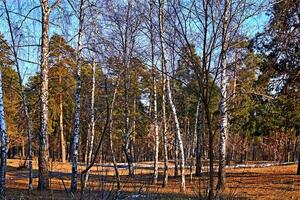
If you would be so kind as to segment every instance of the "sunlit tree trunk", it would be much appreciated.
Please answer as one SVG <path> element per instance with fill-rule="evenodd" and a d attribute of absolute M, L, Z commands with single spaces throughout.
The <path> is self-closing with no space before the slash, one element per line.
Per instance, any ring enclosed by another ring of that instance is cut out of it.
<path fill-rule="evenodd" d="M 134 150 L 134 146 L 136 137 L 136 104 L 137 106 L 136 101 L 137 103 L 136 99 L 136 95 L 134 93 L 133 98 L 133 109 L 132 118 L 131 133 L 130 150 L 131 156 L 133 161 L 134 160 L 136 159 Z"/>
<path fill-rule="evenodd" d="M 129 109 L 129 82 L 128 77 L 129 77 L 128 73 L 129 67 L 129 61 L 126 61 L 126 65 L 124 81 L 124 85 L 125 95 L 124 93 L 125 101 L 124 109 L 125 119 L 125 147 L 124 149 L 126 158 L 128 165 L 128 167 L 129 175 L 132 176 L 134 175 L 133 163 L 132 156 L 130 149 L 131 138 L 130 129 L 130 119 L 129 114 L 130 116 Z"/>
<path fill-rule="evenodd" d="M 129 39 L 130 31 L 128 26 L 132 9 L 132 4 L 131 0 L 129 0 L 128 3 L 127 11 L 126 16 L 126 26 L 124 35 L 123 54 L 123 61 L 125 69 L 124 72 L 124 107 L 125 135 L 125 142 L 124 151 L 128 165 L 128 172 L 130 176 L 134 176 L 133 160 L 132 153 L 130 147 L 131 143 L 130 118 L 129 97 L 129 78 L 130 58 L 130 49 L 129 45 L 130 37 Z"/>
<path fill-rule="evenodd" d="M 155 143 L 154 152 L 155 150 L 154 157 L 154 173 L 153 180 L 154 184 L 156 184 L 158 179 L 158 165 L 159 157 L 158 159 L 159 153 L 159 129 L 158 124 L 157 105 L 157 93 L 156 72 L 154 64 L 154 36 L 153 19 L 152 19 L 154 16 L 154 4 L 153 0 L 150 0 L 150 28 L 151 56 L 152 75 L 153 85 L 153 120 L 155 139 Z"/>
<path fill-rule="evenodd" d="M 166 80 L 167 87 L 167 91 L 169 102 L 172 112 L 174 119 L 176 135 L 177 141 L 178 139 L 178 145 L 180 153 L 180 161 L 181 179 L 181 184 L 180 189 L 183 193 L 185 190 L 185 157 L 183 143 L 181 136 L 181 134 L 179 122 L 175 105 L 173 101 L 172 96 L 170 85 L 169 77 L 167 76 L 166 75 L 167 82 Z"/>
<path fill-rule="evenodd" d="M 224 187 L 224 180 L 225 172 L 224 170 L 225 166 L 226 152 L 226 148 L 228 129 L 227 103 L 227 73 L 226 75 L 227 69 L 226 71 L 227 64 L 226 57 L 228 45 L 228 32 L 227 34 L 228 29 L 228 25 L 229 5 L 230 4 L 229 0 L 226 0 L 225 3 L 223 21 L 222 43 L 221 62 L 221 91 L 220 114 L 220 135 L 219 158 L 219 165 L 218 176 L 217 193 L 216 198 L 220 200 Z"/>
<path fill-rule="evenodd" d="M 162 133 L 163 131 L 163 136 L 164 156 L 164 170 L 163 187 L 165 187 L 167 185 L 168 181 L 168 156 L 167 137 L 167 129 L 166 110 L 166 96 L 167 90 L 166 85 L 166 81 L 165 66 L 164 68 L 165 62 L 165 57 L 166 56 L 162 55 L 161 65 L 162 77 L 162 112 L 163 128 Z M 163 10 L 164 4 L 163 0 L 159 0 L 159 23 L 160 43 L 162 48 L 163 46 L 163 30 L 164 12 Z M 163 54 L 165 51 L 162 49 L 161 53 Z"/>
<path fill-rule="evenodd" d="M 162 62 L 162 67 L 163 75 L 165 78 L 165 82 L 166 90 L 169 102 L 174 120 L 175 126 L 176 137 L 178 141 L 178 144 L 180 152 L 180 159 L 181 179 L 180 191 L 185 191 L 185 158 L 183 145 L 180 130 L 180 128 L 175 105 L 173 101 L 170 85 L 169 76 L 166 75 L 166 54 L 164 44 L 164 2 L 165 1 L 161 0 L 159 2 L 159 30 L 160 36 L 159 34 L 161 46 Z"/>
<path fill-rule="evenodd" d="M 7 158 L 7 138 L 5 122 L 4 105 L 3 97 L 2 78 L 2 71 L 0 68 L 0 122 L 1 140 L 1 158 L 0 177 L 0 194 L 2 198 L 5 198 L 6 182 L 6 176 Z"/>
<path fill-rule="evenodd" d="M 64 164 L 66 161 L 66 147 L 64 135 L 63 118 L 63 102 L 62 95 L 62 91 L 61 89 L 59 96 L 59 124 L 60 134 L 61 150 L 61 160 Z M 62 88 L 62 78 L 60 73 L 59 75 L 59 83 Z"/>
<path fill-rule="evenodd" d="M 32 184 L 33 173 L 32 164 L 32 159 L 33 155 L 32 148 L 32 137 L 30 123 L 30 118 L 29 111 L 28 107 L 27 96 L 24 90 L 23 81 L 23 79 L 21 75 L 16 46 L 15 42 L 15 38 L 13 32 L 10 16 L 7 6 L 6 2 L 5 0 L 3 1 L 4 5 L 10 32 L 10 34 L 13 45 L 12 49 L 13 51 L 15 62 L 16 67 L 18 76 L 21 93 L 23 107 L 25 116 L 25 120 L 27 132 L 28 146 L 28 188 L 30 192 L 33 189 Z"/>
<path fill-rule="evenodd" d="M 163 89 L 162 98 L 162 114 L 163 126 L 162 130 L 163 136 L 163 140 L 164 158 L 164 172 L 163 183 L 163 187 L 165 187 L 167 185 L 168 181 L 168 150 L 167 133 L 167 128 L 166 111 L 166 95 L 165 97 L 166 91 L 166 84 L 165 79 L 164 70 L 162 70 L 162 80 L 163 84 L 162 85 Z"/>
<path fill-rule="evenodd" d="M 188 116 L 186 116 L 185 119 L 185 138 L 186 144 L 185 149 L 186 157 L 185 155 L 186 161 L 186 165 L 187 163 L 189 158 L 190 160 L 191 156 L 191 150 L 193 142 L 193 138 L 190 132 L 190 120 Z"/>
<path fill-rule="evenodd" d="M 85 152 L 84 156 L 85 154 L 84 158 L 84 162 L 88 165 L 88 157 L 89 151 L 90 137 L 90 130 L 91 132 L 90 124 L 88 124 L 88 126 L 86 136 Z"/>
<path fill-rule="evenodd" d="M 48 78 L 49 66 L 48 62 L 49 52 L 49 37 L 48 33 L 49 29 L 49 18 L 50 10 L 48 6 L 48 0 L 41 0 L 42 16 L 42 33 L 41 56 L 41 84 L 40 107 L 40 122 L 39 145 L 39 156 L 38 161 L 39 171 L 38 175 L 39 179 L 38 184 L 38 189 L 43 190 L 48 189 L 49 185 L 49 155 L 48 132 L 48 98 L 49 94 L 48 87 Z"/>
<path fill-rule="evenodd" d="M 157 92 L 156 79 L 154 74 L 153 81 L 153 113 L 153 117 L 155 140 L 155 148 L 154 165 L 154 183 L 157 183 L 158 175 L 158 170 L 159 152 L 159 130 L 158 123 L 157 106 Z"/>
<path fill-rule="evenodd" d="M 112 159 L 113 164 L 115 172 L 115 174 L 117 185 L 118 193 L 121 190 L 120 179 L 119 171 L 117 166 L 117 162 L 114 149 L 113 142 L 113 114 L 115 101 L 118 89 L 119 83 L 119 77 L 117 83 L 118 84 L 116 84 L 112 99 L 110 111 L 109 124 L 109 135 L 110 147 Z"/>
<path fill-rule="evenodd" d="M 78 173 L 77 175 L 78 161 L 78 147 L 79 135 L 80 115 L 80 101 L 81 81 L 81 53 L 83 46 L 82 47 L 83 27 L 83 8 L 84 0 L 80 0 L 79 28 L 78 33 L 78 47 L 77 58 L 76 77 L 77 81 L 76 82 L 75 104 L 74 124 L 73 143 L 73 148 L 72 167 L 71 188 L 72 193 L 77 191 L 77 179 Z"/>
<path fill-rule="evenodd" d="M 90 132 L 90 138 L 87 140 L 89 141 L 88 145 L 88 149 L 87 162 L 87 167 L 91 161 L 93 149 L 94 143 L 95 125 L 95 105 L 94 107 L 95 101 L 95 74 L 96 68 L 95 70 L 96 65 L 95 61 L 93 58 L 92 67 L 92 83 L 91 100 L 91 111 Z M 87 172 L 86 177 L 85 184 L 87 183 L 88 179 L 89 172 Z"/>
<path fill-rule="evenodd" d="M 235 101 L 236 94 L 237 80 L 237 75 L 238 59 L 238 50 L 239 49 L 235 48 L 235 60 L 234 64 L 233 79 L 233 93 L 232 91 L 233 95 L 232 97 Z"/>

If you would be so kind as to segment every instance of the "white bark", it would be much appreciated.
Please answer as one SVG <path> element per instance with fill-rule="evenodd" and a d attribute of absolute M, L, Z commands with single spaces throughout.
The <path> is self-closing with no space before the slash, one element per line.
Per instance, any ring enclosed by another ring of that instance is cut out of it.
<path fill-rule="evenodd" d="M 6 0 L 3 0 L 4 5 L 6 14 L 7 16 L 7 20 L 9 28 L 11 38 L 13 46 L 12 47 L 13 55 L 14 53 L 14 58 L 18 76 L 21 93 L 22 100 L 24 112 L 25 114 L 25 119 L 27 132 L 28 144 L 28 173 L 29 171 L 28 178 L 28 188 L 30 192 L 33 189 L 32 184 L 33 177 L 32 160 L 33 155 L 32 148 L 32 137 L 31 133 L 29 109 L 28 108 L 27 96 L 24 90 L 23 84 L 23 80 L 21 74 L 19 64 L 17 51 L 15 43 L 15 38 L 13 32 L 10 16 L 9 12 L 7 7 Z"/>
<path fill-rule="evenodd" d="M 154 183 L 156 183 L 158 178 L 158 165 L 159 157 L 158 159 L 159 153 L 159 129 L 158 124 L 157 107 L 157 92 L 156 83 L 156 79 L 154 76 L 153 81 L 153 115 L 153 119 L 155 138 L 155 150 L 154 167 Z"/>
<path fill-rule="evenodd" d="M 164 175 L 163 186 L 166 186 L 168 182 L 168 151 L 167 134 L 167 128 L 166 111 L 166 97 L 165 95 L 166 91 L 165 76 L 163 73 L 162 77 L 163 81 L 163 86 L 162 103 L 162 111 L 163 129 L 162 131 L 163 135 L 163 139 L 164 157 Z"/>
<path fill-rule="evenodd" d="M 84 160 L 88 166 L 88 157 L 89 151 L 90 137 L 90 130 L 91 132 L 90 124 L 88 124 L 87 132 L 86 139 L 86 143 L 85 152 L 84 156 L 85 154 Z"/>
<path fill-rule="evenodd" d="M 130 133 L 131 137 L 130 144 L 130 149 L 132 160 L 135 160 L 135 155 L 134 148 L 136 133 L 136 96 L 134 93 L 133 98 L 133 112 L 131 129 Z"/>
<path fill-rule="evenodd" d="M 228 130 L 228 126 L 227 105 L 226 103 L 227 99 L 227 84 L 226 63 L 227 65 L 226 57 L 228 45 L 228 24 L 229 6 L 230 2 L 231 1 L 227 0 L 225 2 L 223 21 L 222 45 L 221 60 L 221 92 L 220 113 L 220 137 L 219 158 L 219 162 L 218 181 L 216 198 L 220 200 L 224 187 L 224 181 L 225 171 L 224 173 L 226 154 L 226 147 Z"/>
<path fill-rule="evenodd" d="M 153 87 L 153 122 L 155 138 L 155 147 L 154 152 L 155 150 L 154 157 L 154 175 L 153 180 L 155 185 L 157 183 L 158 175 L 158 165 L 159 157 L 158 159 L 159 153 L 159 129 L 158 124 L 157 105 L 157 93 L 156 72 L 154 64 L 154 39 L 153 20 L 152 20 L 154 13 L 154 4 L 153 0 L 150 0 L 150 28 L 151 56 L 152 73 Z M 150 108 L 152 106 L 151 104 Z"/>
<path fill-rule="evenodd" d="M 130 149 L 131 138 L 130 127 L 130 119 L 129 98 L 129 77 L 130 57 L 131 53 L 130 52 L 129 42 L 130 38 L 130 32 L 129 28 L 130 22 L 129 24 L 132 8 L 132 2 L 129 0 L 128 2 L 128 6 L 126 16 L 126 26 L 124 35 L 123 54 L 123 60 L 125 69 L 124 74 L 124 95 L 125 103 L 124 107 L 125 133 L 125 147 L 124 149 L 126 158 L 128 163 L 128 167 L 129 175 L 133 177 L 134 173 L 133 162 L 132 153 Z"/>
<path fill-rule="evenodd" d="M 109 133 L 110 147 L 112 158 L 113 165 L 115 172 L 116 179 L 118 192 L 117 195 L 118 195 L 121 189 L 120 181 L 120 177 L 117 164 L 118 165 L 117 161 L 115 157 L 115 154 L 113 146 L 113 131 L 113 113 L 115 101 L 119 84 L 119 78 L 118 78 L 115 90 L 114 91 L 111 106 L 110 110 L 109 125 Z"/>
<path fill-rule="evenodd" d="M 3 97 L 2 78 L 2 71 L 0 68 L 0 122 L 1 140 L 1 159 L 0 178 L 0 195 L 3 197 L 5 197 L 5 193 L 6 185 L 5 187 L 6 182 L 5 177 L 6 179 L 6 174 L 7 156 L 7 138 L 5 122 L 4 105 Z"/>
<path fill-rule="evenodd" d="M 169 102 L 174 120 L 175 125 L 176 139 L 177 137 L 180 153 L 180 160 L 181 178 L 181 182 L 180 189 L 183 193 L 185 190 L 185 158 L 183 145 L 180 130 L 179 122 L 175 105 L 173 101 L 170 85 L 169 76 L 166 75 L 166 52 L 164 44 L 165 44 L 164 39 L 164 0 L 159 0 L 159 33 L 160 33 L 159 37 L 160 37 L 162 60 L 162 69 L 163 75 L 165 82 L 163 80 L 163 84 L 166 88 L 166 91 L 163 92 L 167 92 Z"/>
<path fill-rule="evenodd" d="M 59 119 L 59 124 L 60 134 L 61 150 L 61 160 L 64 164 L 66 161 L 66 150 L 64 134 L 63 119 L 63 106 L 62 91 L 60 91 L 59 98 L 59 112 L 60 110 Z M 62 78 L 60 73 L 59 75 L 59 83 L 61 87 L 62 85 Z"/>
<path fill-rule="evenodd" d="M 42 34 L 41 57 L 41 85 L 40 106 L 40 110 L 41 114 L 40 119 L 39 147 L 39 154 L 38 161 L 39 171 L 38 175 L 39 179 L 38 185 L 38 189 L 43 190 L 48 189 L 49 185 L 49 155 L 48 132 L 48 98 L 49 94 L 48 87 L 48 77 L 49 67 L 48 63 L 49 49 L 49 37 L 48 33 L 49 29 L 49 19 L 50 9 L 48 5 L 48 1 L 46 0 L 41 1 L 42 15 Z"/>
<path fill-rule="evenodd" d="M 166 137 L 167 131 L 166 111 L 166 84 L 165 65 L 165 54 L 164 56 L 165 51 L 164 48 L 162 48 L 162 57 L 161 61 L 162 81 L 162 110 L 163 130 L 163 136 L 164 156 L 164 175 L 163 186 L 164 188 L 167 184 L 168 180 L 168 156 L 167 139 L 167 135 Z M 159 0 L 159 31 L 160 43 L 161 47 L 165 47 L 164 46 L 163 38 L 164 28 L 163 24 L 164 18 L 164 13 L 163 9 L 164 5 L 164 1 L 163 0 Z"/>
<path fill-rule="evenodd" d="M 125 93 L 125 103 L 124 107 L 125 121 L 125 150 L 124 148 L 126 158 L 128 163 L 128 167 L 129 173 L 130 176 L 134 175 L 133 163 L 132 156 L 130 149 L 131 137 L 130 129 L 129 125 L 130 121 L 129 114 L 130 116 L 129 109 L 129 93 L 128 95 L 129 89 L 129 83 L 128 76 L 129 62 L 127 58 L 125 58 L 125 64 L 126 62 L 125 69 L 124 87 Z"/>
<path fill-rule="evenodd" d="M 90 133 L 90 137 L 88 141 L 89 141 L 89 149 L 87 157 L 87 167 L 91 161 L 93 149 L 94 142 L 95 124 L 95 106 L 94 108 L 95 100 L 95 70 L 96 64 L 94 59 L 93 58 L 92 67 L 92 82 L 91 99 L 91 114 L 90 129 L 91 127 Z M 85 184 L 87 183 L 89 174 L 89 170 L 86 174 L 86 177 Z"/>
<path fill-rule="evenodd" d="M 181 184 L 180 189 L 183 193 L 185 190 L 185 157 L 183 143 L 182 141 L 180 127 L 176 109 L 175 105 L 173 101 L 172 96 L 170 85 L 169 77 L 167 75 L 167 90 L 169 102 L 172 112 L 174 120 L 175 126 L 176 135 L 178 143 L 178 145 L 180 153 L 180 161 L 181 179 Z"/>
<path fill-rule="evenodd" d="M 233 95 L 232 97 L 235 101 L 236 94 L 237 78 L 237 74 L 238 58 L 238 50 L 236 47 L 235 52 L 235 59 L 233 77 L 233 93 L 232 91 Z"/>
<path fill-rule="evenodd" d="M 77 175 L 78 161 L 78 147 L 79 135 L 80 115 L 80 101 L 81 81 L 81 54 L 83 46 L 82 47 L 83 27 L 83 8 L 84 0 L 80 0 L 79 20 L 78 41 L 77 59 L 76 76 L 77 80 L 76 84 L 75 103 L 74 125 L 73 142 L 73 150 L 72 167 L 71 188 L 72 193 L 77 191 L 77 179 L 78 173 Z"/>

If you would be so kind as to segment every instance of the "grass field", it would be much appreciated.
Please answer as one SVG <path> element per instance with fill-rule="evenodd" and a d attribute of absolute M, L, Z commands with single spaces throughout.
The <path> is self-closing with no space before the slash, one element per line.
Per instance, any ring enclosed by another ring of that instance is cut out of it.
<path fill-rule="evenodd" d="M 296 164 L 291 165 L 258 168 L 248 168 L 226 169 L 226 185 L 225 196 L 229 199 L 262 199 L 266 200 L 275 199 L 281 200 L 290 199 L 300 199 L 300 176 L 295 175 L 296 169 Z M 151 170 L 146 168 L 137 168 L 135 177 L 127 177 L 127 169 L 120 169 L 122 190 L 121 199 L 194 199 L 199 199 L 200 195 L 205 196 L 207 185 L 207 173 L 201 179 L 194 177 L 191 179 L 189 171 L 187 171 L 186 181 L 187 185 L 187 190 L 185 194 L 179 192 L 179 183 L 180 179 L 173 177 L 173 170 L 169 170 L 170 176 L 168 186 L 162 189 L 162 179 L 155 186 L 151 182 Z M 26 192 L 28 179 L 27 180 L 28 173 L 26 168 L 19 168 L 23 161 L 16 159 L 8 159 L 7 184 L 7 199 L 66 199 L 79 198 L 80 194 L 72 194 L 69 192 L 71 165 L 68 163 L 64 164 L 57 162 L 52 162 L 50 167 L 51 169 L 51 190 L 45 192 L 41 192 L 34 190 L 30 198 Z M 84 199 L 110 199 L 114 194 L 113 190 L 115 183 L 113 167 L 103 167 L 99 166 L 93 167 L 91 173 L 87 188 L 84 194 Z M 34 189 L 37 185 L 37 166 L 34 162 Z M 84 169 L 83 165 L 80 170 Z"/>

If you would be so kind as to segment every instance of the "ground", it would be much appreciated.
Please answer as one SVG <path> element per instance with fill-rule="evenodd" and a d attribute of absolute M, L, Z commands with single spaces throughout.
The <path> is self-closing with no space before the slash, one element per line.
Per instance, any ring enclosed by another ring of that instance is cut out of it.
<path fill-rule="evenodd" d="M 296 171 L 296 163 L 291 165 L 267 167 L 261 168 L 248 168 L 226 169 L 226 185 L 225 196 L 229 199 L 258 199 L 267 200 L 276 199 L 280 200 L 291 199 L 300 199 L 300 176 L 295 175 Z M 152 171 L 146 167 L 151 163 L 142 163 L 138 168 L 136 177 L 128 177 L 126 169 L 120 169 L 122 191 L 121 198 L 126 199 L 191 199 L 199 199 L 199 196 L 205 196 L 207 185 L 207 179 L 203 178 L 199 179 L 195 177 L 191 177 L 188 169 L 186 178 L 187 190 L 185 193 L 180 192 L 179 187 L 180 178 L 173 178 L 174 170 L 169 170 L 170 177 L 167 187 L 162 188 L 162 179 L 154 186 L 151 181 L 151 175 Z M 73 199 L 71 198 L 79 199 L 80 194 L 71 194 L 69 191 L 71 165 L 68 163 L 51 162 L 51 187 L 53 189 L 46 192 L 40 192 L 35 189 L 30 197 L 28 197 L 27 188 L 28 179 L 27 178 L 28 173 L 26 168 L 19 167 L 25 162 L 18 159 L 8 159 L 7 182 L 7 193 L 8 199 Z M 85 190 L 84 199 L 107 199 L 111 198 L 116 194 L 114 191 L 114 172 L 112 167 L 99 167 L 102 165 L 98 165 L 92 168 L 91 174 L 88 185 L 89 190 Z M 34 189 L 37 185 L 37 166 L 34 162 Z M 161 168 L 160 175 L 161 179 L 163 172 Z M 84 166 L 80 166 L 80 170 L 84 170 Z M 202 177 L 207 177 L 205 173 Z"/>

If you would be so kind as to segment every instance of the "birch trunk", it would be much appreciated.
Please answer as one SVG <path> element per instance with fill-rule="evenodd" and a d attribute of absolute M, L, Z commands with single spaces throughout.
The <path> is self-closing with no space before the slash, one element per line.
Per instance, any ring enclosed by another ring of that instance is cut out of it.
<path fill-rule="evenodd" d="M 92 67 L 92 83 L 91 100 L 91 116 L 90 127 L 91 129 L 90 134 L 89 145 L 89 149 L 87 157 L 87 167 L 91 161 L 93 149 L 94 142 L 95 124 L 95 110 L 94 106 L 95 102 L 95 70 L 96 64 L 94 59 L 93 58 Z M 89 171 L 87 171 L 85 179 L 85 184 L 87 183 L 89 174 Z"/>
<path fill-rule="evenodd" d="M 178 146 L 180 153 L 180 158 L 179 163 L 180 161 L 181 178 L 181 182 L 180 191 L 183 192 L 185 191 L 185 157 L 183 143 L 182 141 L 180 127 L 176 109 L 175 105 L 173 101 L 172 96 L 170 85 L 169 77 L 167 75 L 166 77 L 167 91 L 169 102 L 172 112 L 175 124 L 175 127 L 176 137 L 178 141 Z"/>
<path fill-rule="evenodd" d="M 89 165 L 86 169 L 82 170 L 81 175 L 81 200 L 82 198 L 82 197 L 84 189 L 84 182 L 85 178 L 84 177 L 87 172 L 93 167 L 96 162 L 97 157 L 100 153 L 100 151 L 102 147 L 102 143 L 104 139 L 104 137 L 108 132 L 111 115 L 113 113 L 110 113 L 111 109 L 110 108 L 108 94 L 107 77 L 105 80 L 105 92 L 106 110 L 107 113 L 105 123 L 99 141 L 95 150 L 94 156 Z M 100 156 L 102 156 L 101 154 Z"/>
<path fill-rule="evenodd" d="M 235 52 L 235 61 L 234 65 L 233 80 L 233 95 L 232 97 L 235 101 L 236 94 L 237 78 L 237 74 L 238 58 L 238 50 L 236 47 Z"/>
<path fill-rule="evenodd" d="M 125 144 L 124 151 L 128 165 L 128 170 L 129 176 L 133 176 L 134 175 L 133 162 L 132 153 L 130 149 L 131 138 L 130 123 L 130 118 L 129 97 L 129 70 L 130 64 L 129 41 L 130 39 L 129 34 L 130 36 L 129 31 L 130 31 L 128 26 L 130 18 L 132 7 L 131 1 L 128 1 L 128 6 L 126 16 L 126 25 L 127 25 L 125 29 L 123 52 L 123 61 L 125 69 L 124 74 L 124 99 L 125 103 L 124 107 L 125 133 Z"/>
<path fill-rule="evenodd" d="M 165 55 L 163 55 L 165 52 L 163 48 L 162 50 L 161 68 L 162 74 L 162 110 L 163 130 L 163 136 L 164 156 L 164 175 L 163 186 L 164 188 L 167 184 L 168 180 L 168 156 L 167 139 L 167 135 L 166 137 L 167 131 L 166 111 L 166 84 L 165 65 Z M 159 0 L 159 30 L 160 44 L 162 48 L 164 46 L 163 39 L 164 26 L 163 25 L 164 17 L 164 13 L 163 9 L 164 5 L 164 1 L 163 0 Z"/>
<path fill-rule="evenodd" d="M 158 165 L 159 157 L 158 159 L 159 153 L 159 131 L 158 124 L 157 105 L 157 92 L 156 75 L 155 71 L 156 72 L 154 64 L 155 60 L 154 59 L 154 36 L 153 19 L 152 19 L 154 15 L 154 4 L 153 0 L 150 0 L 150 28 L 151 56 L 152 75 L 153 87 L 153 120 L 155 139 L 155 145 L 154 152 L 155 150 L 154 157 L 154 173 L 153 180 L 154 184 L 156 184 L 158 179 Z"/>
<path fill-rule="evenodd" d="M 84 158 L 84 162 L 88 165 L 88 157 L 89 151 L 90 137 L 90 130 L 91 132 L 90 124 L 88 124 L 88 126 L 86 138 L 86 143 L 85 152 L 84 156 L 85 154 Z"/>
<path fill-rule="evenodd" d="M 44 190 L 48 189 L 49 185 L 49 155 L 48 132 L 48 98 L 49 94 L 48 89 L 48 77 L 49 67 L 48 63 L 49 49 L 49 37 L 48 33 L 49 29 L 49 18 L 50 10 L 48 6 L 48 1 L 46 0 L 41 1 L 42 15 L 42 33 L 41 56 L 41 80 L 40 113 L 41 111 L 40 118 L 40 122 L 39 145 L 39 149 L 38 166 L 39 170 L 38 175 L 39 180 L 38 181 L 38 190 Z"/>
<path fill-rule="evenodd" d="M 166 91 L 168 96 L 169 102 L 172 112 L 174 119 L 175 125 L 176 139 L 177 137 L 180 153 L 180 159 L 181 179 L 181 184 L 180 189 L 183 193 L 185 190 L 185 158 L 183 145 L 181 137 L 180 128 L 178 119 L 175 105 L 173 102 L 169 78 L 166 74 L 166 54 L 164 44 L 164 2 L 163 0 L 159 0 L 159 33 L 160 33 L 159 37 L 160 37 L 162 60 L 162 68 L 163 76 L 165 80 L 163 84 L 166 88 Z"/>
<path fill-rule="evenodd" d="M 134 148 L 136 133 L 136 114 L 135 116 L 136 110 L 136 96 L 134 93 L 133 102 L 133 109 L 132 124 L 130 133 L 131 137 L 130 144 L 130 153 L 132 160 L 135 160 L 136 157 L 135 156 Z"/>
<path fill-rule="evenodd" d="M 227 104 L 226 106 L 227 96 L 227 85 L 226 64 L 227 64 L 226 60 L 226 56 L 228 45 L 228 38 L 227 34 L 228 28 L 228 20 L 229 8 L 228 8 L 230 3 L 229 0 L 225 1 L 223 24 L 222 42 L 221 63 L 221 92 L 220 113 L 220 121 L 221 119 L 220 126 L 220 136 L 219 157 L 219 162 L 218 179 L 217 190 L 216 199 L 220 199 L 224 188 L 224 180 L 225 172 L 224 170 L 225 166 L 226 152 L 226 148 L 228 129 Z"/>
<path fill-rule="evenodd" d="M 61 160 L 64 164 L 66 161 L 66 150 L 64 134 L 63 121 L 63 107 L 62 90 L 61 93 L 59 95 L 59 108 L 60 112 L 59 119 L 60 138 L 61 146 Z M 61 87 L 62 84 L 62 78 L 60 74 L 59 76 L 59 83 Z"/>
<path fill-rule="evenodd" d="M 113 146 L 113 137 L 112 133 L 113 129 L 113 115 L 114 105 L 116 97 L 119 84 L 119 78 L 118 80 L 114 92 L 113 96 L 110 110 L 109 125 L 109 133 L 110 147 L 112 158 L 112 160 L 115 172 L 116 179 L 118 192 L 118 194 L 121 189 L 120 180 L 119 170 L 118 172 L 118 170 L 117 163 Z"/>
<path fill-rule="evenodd" d="M 28 175 L 28 187 L 29 191 L 32 191 L 33 189 L 32 182 L 33 184 L 33 167 L 32 163 L 33 157 L 32 142 L 32 138 L 30 122 L 30 118 L 28 106 L 27 97 L 24 91 L 23 87 L 21 88 L 23 99 L 23 104 L 25 116 L 27 132 L 28 144 L 28 170 L 29 174 Z M 18 69 L 19 78 L 20 80 L 20 72 Z M 23 84 L 21 81 L 20 85 Z"/>
<path fill-rule="evenodd" d="M 28 147 L 28 188 L 30 192 L 33 189 L 32 184 L 33 173 L 32 164 L 32 159 L 33 155 L 32 148 L 32 139 L 30 123 L 30 118 L 28 106 L 27 97 L 24 91 L 23 82 L 23 80 L 21 74 L 18 60 L 18 56 L 15 43 L 15 38 L 13 33 L 11 21 L 9 13 L 7 6 L 6 1 L 3 1 L 4 5 L 10 32 L 11 39 L 13 44 L 13 48 L 12 48 L 18 76 L 21 93 L 22 101 L 25 117 L 25 122 L 27 131 Z"/>
<path fill-rule="evenodd" d="M 154 126 L 155 140 L 155 148 L 154 165 L 154 181 L 155 185 L 157 183 L 158 175 L 158 171 L 159 153 L 159 130 L 158 123 L 157 106 L 157 96 L 156 79 L 154 74 L 153 79 L 153 122 Z"/>
<path fill-rule="evenodd" d="M 77 79 L 76 83 L 75 104 L 74 124 L 73 143 L 73 150 L 72 167 L 71 188 L 72 193 L 77 191 L 77 176 L 78 176 L 77 172 L 78 164 L 77 165 L 78 159 L 78 147 L 79 135 L 80 115 L 80 101 L 81 81 L 81 53 L 83 46 L 82 48 L 83 27 L 83 8 L 84 0 L 80 0 L 79 28 L 78 33 L 78 45 L 77 60 L 76 79 Z"/>
<path fill-rule="evenodd" d="M 128 165 L 128 170 L 129 176 L 133 176 L 134 174 L 132 155 L 131 156 L 130 146 L 131 140 L 129 122 L 130 124 L 129 114 L 130 116 L 129 109 L 129 98 L 128 89 L 129 91 L 128 75 L 129 61 L 126 61 L 125 78 L 124 82 L 125 96 L 125 104 L 124 108 L 125 118 L 125 150 L 124 148 L 126 158 Z"/>
<path fill-rule="evenodd" d="M 185 125 L 185 141 L 191 140 L 190 142 L 186 142 L 187 144 L 187 145 L 185 149 L 186 157 L 185 155 L 186 159 L 186 166 L 187 164 L 187 160 L 191 158 L 191 152 L 193 141 L 193 137 L 190 133 L 190 121 L 188 116 L 186 116 Z"/>
<path fill-rule="evenodd" d="M 165 97 L 166 91 L 166 84 L 165 79 L 164 70 L 162 70 L 162 80 L 163 84 L 162 103 L 162 109 L 163 127 L 163 137 L 164 155 L 164 170 L 163 187 L 164 187 L 167 185 L 168 181 L 168 154 L 167 137 L 167 128 L 166 111 L 166 95 Z"/>
<path fill-rule="evenodd" d="M 2 80 L 2 71 L 0 68 L 0 122 L 1 140 L 1 159 L 0 178 L 0 195 L 5 198 L 5 194 L 6 186 L 5 187 L 6 182 L 5 178 L 6 178 L 7 156 L 7 138 L 5 122 L 4 105 L 3 97 Z"/>

